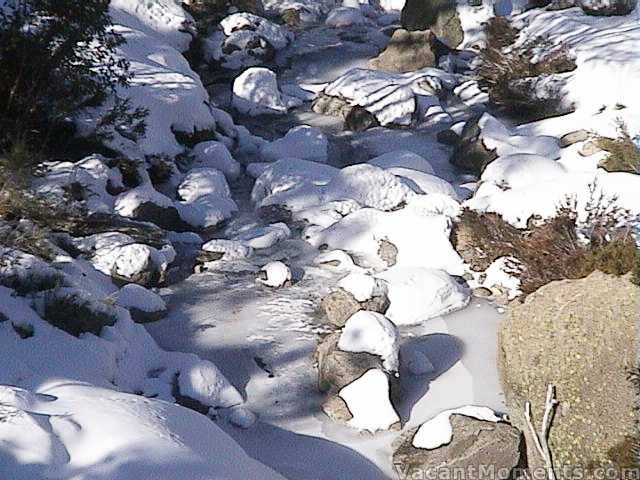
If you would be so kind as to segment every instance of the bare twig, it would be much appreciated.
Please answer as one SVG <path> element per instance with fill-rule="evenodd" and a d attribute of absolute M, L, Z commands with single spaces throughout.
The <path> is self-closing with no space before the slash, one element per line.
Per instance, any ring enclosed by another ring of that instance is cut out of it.
<path fill-rule="evenodd" d="M 548 443 L 548 438 L 552 420 L 553 414 L 558 403 L 555 397 L 555 387 L 552 385 L 548 385 L 544 411 L 540 432 L 536 432 L 531 419 L 531 404 L 528 400 L 525 404 L 525 418 L 535 444 L 536 449 L 543 460 L 547 471 L 547 480 L 556 480 L 551 453 Z"/>

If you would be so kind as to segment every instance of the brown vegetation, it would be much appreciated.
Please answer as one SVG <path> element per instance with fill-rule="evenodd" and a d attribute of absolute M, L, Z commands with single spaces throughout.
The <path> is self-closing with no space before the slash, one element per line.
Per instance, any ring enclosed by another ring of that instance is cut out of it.
<path fill-rule="evenodd" d="M 618 121 L 618 137 L 614 139 L 600 136 L 596 140 L 596 145 L 609 154 L 599 165 L 609 172 L 624 172 L 640 174 L 640 150 L 633 141 L 624 122 Z"/>

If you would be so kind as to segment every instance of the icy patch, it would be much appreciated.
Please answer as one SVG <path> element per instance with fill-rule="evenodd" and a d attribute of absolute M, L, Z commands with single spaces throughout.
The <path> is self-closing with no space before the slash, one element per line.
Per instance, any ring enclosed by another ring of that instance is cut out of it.
<path fill-rule="evenodd" d="M 328 154 L 328 142 L 327 138 L 320 129 L 305 125 L 301 125 L 293 128 L 282 138 L 269 143 L 263 146 L 260 151 L 260 155 L 263 160 L 267 162 L 271 162 L 279 160 L 286 157 L 293 157 L 305 160 L 322 163 L 326 163 Z"/>
<path fill-rule="evenodd" d="M 413 325 L 466 307 L 470 300 L 469 292 L 445 272 L 439 270 L 407 267 L 403 268 L 393 267 L 377 276 L 387 282 L 390 305 L 386 313 L 387 317 L 396 325 Z"/>
<path fill-rule="evenodd" d="M 301 100 L 281 93 L 278 86 L 276 74 L 267 68 L 257 67 L 253 67 L 246 70 L 234 80 L 233 89 L 233 97 L 232 101 L 233 105 L 239 112 L 250 115 L 271 114 L 284 114 L 291 108 L 297 107 L 302 104 Z"/>
<path fill-rule="evenodd" d="M 361 377 L 342 389 L 338 394 L 346 403 L 353 417 L 348 423 L 351 426 L 360 430 L 366 430 L 373 433 L 380 430 L 386 430 L 401 420 L 393 407 L 389 398 L 389 385 L 387 375 L 380 370 L 373 369 L 368 371 Z"/>
<path fill-rule="evenodd" d="M 434 174 L 434 170 L 430 163 L 423 157 L 411 151 L 405 150 L 398 150 L 389 152 L 369 160 L 368 163 L 383 169 L 400 168 L 413 170 L 429 174 Z"/>
<path fill-rule="evenodd" d="M 456 409 L 446 410 L 422 425 L 415 434 L 412 443 L 413 446 L 420 449 L 426 449 L 430 450 L 438 448 L 451 442 L 453 435 L 453 430 L 450 421 L 451 415 L 462 415 L 484 421 L 496 423 L 505 420 L 501 417 L 497 416 L 495 412 L 488 407 L 472 406 L 466 406 Z"/>
<path fill-rule="evenodd" d="M 361 310 L 350 317 L 347 321 L 341 334 L 338 344 L 338 348 L 343 351 L 357 353 L 364 352 L 380 356 L 383 362 L 383 366 L 390 372 L 397 372 L 399 367 L 398 353 L 399 349 L 399 335 L 396 327 L 383 315 L 379 313 Z"/>

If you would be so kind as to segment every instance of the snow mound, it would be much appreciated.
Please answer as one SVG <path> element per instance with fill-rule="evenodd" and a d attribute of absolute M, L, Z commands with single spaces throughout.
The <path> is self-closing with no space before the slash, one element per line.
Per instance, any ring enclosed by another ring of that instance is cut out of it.
<path fill-rule="evenodd" d="M 127 191 L 121 194 L 116 197 L 114 205 L 115 212 L 124 217 L 133 217 L 140 206 L 144 204 L 148 203 L 165 208 L 169 208 L 174 206 L 173 202 L 171 199 L 154 189 L 150 183 L 146 183 Z"/>
<path fill-rule="evenodd" d="M 11 420 L 0 423 L 0 442 L 3 454 L 0 467 L 5 477 L 14 480 L 54 477 L 63 480 L 78 478 L 98 478 L 106 474 L 110 480 L 124 480 L 161 477 L 167 480 L 191 479 L 200 480 L 215 478 L 235 479 L 258 478 L 269 480 L 283 480 L 281 476 L 247 455 L 237 443 L 212 421 L 205 421 L 199 413 L 159 400 L 73 382 L 59 382 L 51 386 L 28 390 L 7 386 L 0 386 L 0 410 Z"/>
<path fill-rule="evenodd" d="M 379 313 L 361 310 L 350 317 L 345 324 L 338 343 L 338 348 L 343 351 L 357 353 L 364 352 L 379 356 L 383 361 L 384 368 L 391 372 L 397 372 L 399 367 L 398 353 L 399 349 L 399 335 L 396 327 L 383 315 Z"/>
<path fill-rule="evenodd" d="M 352 199 L 364 206 L 386 211 L 395 209 L 409 198 L 413 193 L 409 188 L 399 181 L 395 175 L 372 165 L 361 164 L 343 168 L 328 184 L 325 196 L 326 201 Z"/>
<path fill-rule="evenodd" d="M 297 220 L 302 220 L 307 222 L 313 226 L 320 226 L 323 228 L 329 227 L 343 218 L 347 215 L 361 208 L 359 203 L 350 199 L 345 200 L 332 201 L 298 211 L 294 212 L 293 218 Z"/>
<path fill-rule="evenodd" d="M 376 296 L 386 294 L 387 290 L 386 285 L 381 281 L 370 275 L 362 273 L 351 273 L 339 281 L 338 285 L 339 287 L 352 294 L 358 302 L 364 302 Z"/>
<path fill-rule="evenodd" d="M 368 19 L 363 14 L 360 8 L 347 7 L 343 6 L 344 7 L 338 7 L 332 10 L 329 13 L 325 21 L 325 24 L 330 27 L 337 28 L 343 28 L 355 25 L 360 25 L 369 23 Z"/>
<path fill-rule="evenodd" d="M 551 159 L 556 159 L 560 158 L 560 147 L 557 138 L 549 136 L 528 136 L 518 135 L 494 117 L 485 112 L 478 121 L 478 125 L 481 131 L 481 137 L 484 144 L 489 150 L 494 150 L 499 157 L 517 154 L 533 154 Z"/>
<path fill-rule="evenodd" d="M 223 143 L 215 141 L 207 141 L 195 145 L 190 154 L 194 157 L 194 167 L 201 167 L 217 169 L 222 172 L 228 180 L 232 181 L 239 177 L 241 170 L 240 164 L 235 160 L 227 148 Z"/>
<path fill-rule="evenodd" d="M 181 218 L 193 226 L 203 228 L 212 227 L 229 218 L 239 209 L 230 195 L 230 190 L 224 175 L 220 171 L 210 168 L 196 168 L 189 171 L 178 188 L 178 193 L 183 201 L 177 204 Z"/>
<path fill-rule="evenodd" d="M 413 152 L 406 150 L 398 150 L 383 154 L 368 161 L 369 164 L 385 169 L 398 168 L 408 169 L 430 174 L 434 174 L 433 168 L 429 162 L 421 156 Z"/>
<path fill-rule="evenodd" d="M 395 175 L 414 192 L 420 195 L 438 194 L 447 196 L 456 201 L 459 200 L 459 196 L 454 187 L 448 182 L 434 175 L 411 169 L 395 167 L 387 170 Z"/>
<path fill-rule="evenodd" d="M 389 398 L 389 382 L 386 374 L 382 370 L 371 369 L 358 379 L 340 390 L 339 395 L 346 403 L 353 417 L 348 423 L 352 427 L 362 430 L 366 430 L 372 433 L 381 430 L 385 430 L 401 420 L 400 419 Z"/>
<path fill-rule="evenodd" d="M 150 313 L 163 311 L 167 308 L 165 303 L 160 296 L 144 287 L 136 284 L 128 284 L 123 286 L 117 294 L 116 301 L 117 304 L 125 308 L 133 308 L 141 311 Z"/>
<path fill-rule="evenodd" d="M 281 93 L 278 86 L 276 74 L 272 71 L 266 68 L 260 67 L 253 67 L 246 70 L 234 80 L 233 87 L 233 97 L 232 101 L 233 105 L 239 112 L 253 116 L 263 114 L 284 114 L 290 109 L 301 105 L 302 101 L 296 98 Z"/>
<path fill-rule="evenodd" d="M 451 415 L 462 415 L 490 422 L 499 422 L 505 420 L 501 417 L 497 416 L 495 412 L 488 407 L 472 406 L 465 406 L 460 408 L 449 410 L 442 412 L 430 420 L 421 425 L 413 438 L 412 443 L 414 447 L 422 449 L 436 449 L 451 442 L 453 435 L 453 430 L 450 421 Z"/>
<path fill-rule="evenodd" d="M 291 236 L 291 231 L 285 223 L 275 223 L 264 227 L 260 226 L 248 229 L 240 233 L 235 240 L 238 240 L 244 243 L 253 249 L 264 249 L 272 247 L 279 242 L 288 238 Z"/>
<path fill-rule="evenodd" d="M 504 189 L 513 188 L 520 188 L 530 184 L 552 180 L 564 174 L 566 170 L 561 164 L 554 160 L 542 156 L 530 154 L 515 154 L 498 158 L 489 164 L 485 169 L 481 177 L 481 181 L 492 183 Z"/>
<path fill-rule="evenodd" d="M 396 325 L 413 325 L 466 307 L 470 300 L 469 292 L 455 281 L 451 276 L 441 270 L 406 267 L 401 268 L 393 267 L 377 276 L 388 283 L 388 294 L 390 305 L 386 313 L 387 317 Z"/>
<path fill-rule="evenodd" d="M 292 277 L 292 273 L 289 267 L 280 261 L 275 261 L 269 263 L 262 267 L 260 271 L 262 274 L 263 278 L 259 276 L 256 280 L 260 283 L 270 287 L 277 288 L 284 286 L 286 283 L 291 281 Z"/>
<path fill-rule="evenodd" d="M 305 160 L 322 163 L 326 163 L 328 155 L 328 142 L 327 138 L 320 129 L 305 125 L 301 125 L 290 129 L 284 137 L 269 143 L 263 146 L 260 151 L 260 155 L 264 162 L 272 162 L 287 157 L 293 157 Z"/>

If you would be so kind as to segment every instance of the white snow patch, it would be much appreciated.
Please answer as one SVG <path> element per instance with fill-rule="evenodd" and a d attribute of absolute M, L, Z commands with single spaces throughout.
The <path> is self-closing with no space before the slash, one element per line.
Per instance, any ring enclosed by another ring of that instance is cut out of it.
<path fill-rule="evenodd" d="M 160 296 L 148 289 L 140 285 L 134 284 L 128 284 L 123 286 L 117 294 L 116 301 L 117 304 L 125 308 L 134 308 L 146 312 L 158 312 L 166 310 L 166 305 Z"/>
<path fill-rule="evenodd" d="M 263 67 L 253 67 L 246 70 L 234 80 L 233 87 L 233 97 L 232 101 L 233 105 L 239 112 L 250 115 L 271 114 L 284 114 L 291 108 L 297 107 L 302 104 L 301 100 L 281 93 L 278 86 L 276 74 L 272 71 Z"/>
<path fill-rule="evenodd" d="M 222 172 L 228 180 L 234 180 L 239 177 L 241 170 L 240 164 L 235 160 L 227 148 L 223 143 L 215 141 L 207 141 L 195 145 L 191 152 L 194 158 L 194 166 L 198 167 L 213 168 Z"/>
<path fill-rule="evenodd" d="M 305 125 L 301 125 L 290 129 L 284 137 L 269 143 L 263 146 L 260 151 L 260 155 L 263 160 L 267 162 L 271 162 L 279 160 L 286 157 L 292 157 L 315 162 L 326 163 L 328 154 L 328 142 L 327 138 L 320 129 Z"/>
<path fill-rule="evenodd" d="M 365 352 L 382 357 L 384 368 L 391 372 L 397 372 L 399 367 L 398 353 L 399 349 L 399 335 L 396 326 L 383 315 L 379 313 L 361 310 L 350 317 L 347 321 L 339 338 L 338 347 L 342 351 L 358 353 Z"/>
<path fill-rule="evenodd" d="M 358 302 L 364 302 L 376 296 L 380 296 L 386 293 L 387 289 L 385 284 L 380 280 L 375 278 L 374 276 L 362 273 L 351 273 L 339 281 L 338 286 L 348 292 L 351 293 Z"/>
<path fill-rule="evenodd" d="M 266 276 L 265 280 L 259 277 L 255 280 L 269 287 L 278 288 L 284 286 L 286 283 L 291 281 L 292 277 L 292 273 L 289 267 L 280 261 L 275 261 L 269 263 L 262 267 L 260 271 Z"/>

